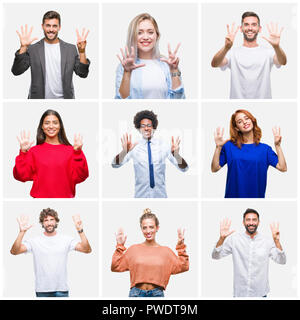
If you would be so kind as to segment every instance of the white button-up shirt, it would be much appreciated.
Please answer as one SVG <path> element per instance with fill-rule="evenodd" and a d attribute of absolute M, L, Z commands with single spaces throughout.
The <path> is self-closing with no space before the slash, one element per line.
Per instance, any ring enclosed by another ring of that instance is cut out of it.
<path fill-rule="evenodd" d="M 215 247 L 212 253 L 212 259 L 219 259 L 228 255 L 232 254 L 234 270 L 234 297 L 261 297 L 266 296 L 270 289 L 269 286 L 268 276 L 269 268 L 269 257 L 277 263 L 282 264 L 286 264 L 286 257 L 285 252 L 278 249 L 275 244 L 272 238 L 268 238 L 258 233 L 252 238 L 245 232 L 236 232 L 224 240 L 223 245 L 217 248 Z"/>
<path fill-rule="evenodd" d="M 188 166 L 183 169 L 179 168 L 177 161 L 171 152 L 171 146 L 165 143 L 161 139 L 152 138 L 150 143 L 153 166 L 155 184 L 154 188 L 150 188 L 150 180 L 148 156 L 148 148 L 147 144 L 148 140 L 143 138 L 139 142 L 132 150 L 128 152 L 121 163 L 117 165 L 113 161 L 112 165 L 114 168 L 118 168 L 123 165 L 131 159 L 133 160 L 135 175 L 135 198 L 166 198 L 167 196 L 165 185 L 165 172 L 166 166 L 165 162 L 166 158 L 180 170 L 184 171 L 188 170 Z"/>

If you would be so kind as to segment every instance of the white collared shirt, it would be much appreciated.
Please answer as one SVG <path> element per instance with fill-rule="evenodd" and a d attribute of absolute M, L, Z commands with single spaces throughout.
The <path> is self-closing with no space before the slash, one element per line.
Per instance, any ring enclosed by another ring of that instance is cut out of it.
<path fill-rule="evenodd" d="M 224 240 L 223 245 L 217 248 L 215 247 L 212 253 L 212 259 L 219 259 L 232 253 L 234 272 L 234 297 L 262 297 L 267 295 L 270 289 L 269 286 L 268 276 L 269 268 L 269 258 L 270 258 L 279 264 L 286 264 L 286 257 L 285 252 L 278 249 L 275 244 L 272 238 L 268 238 L 258 233 L 252 238 L 244 232 L 236 232 Z"/>
<path fill-rule="evenodd" d="M 167 196 L 165 185 L 165 172 L 166 166 L 165 161 L 167 157 L 170 162 L 183 172 L 188 170 L 188 165 L 185 169 L 180 169 L 175 158 L 171 152 L 171 146 L 156 138 L 152 138 L 150 143 L 153 166 L 155 186 L 151 189 L 150 184 L 149 168 L 147 139 L 141 139 L 137 145 L 124 157 L 123 161 L 119 164 L 112 163 L 113 168 L 119 168 L 131 159 L 133 160 L 135 175 L 135 198 L 166 198 Z"/>

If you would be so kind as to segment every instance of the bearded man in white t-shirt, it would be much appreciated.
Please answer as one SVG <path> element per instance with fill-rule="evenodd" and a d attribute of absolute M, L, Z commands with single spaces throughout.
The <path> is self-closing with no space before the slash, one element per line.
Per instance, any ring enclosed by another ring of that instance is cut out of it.
<path fill-rule="evenodd" d="M 286 56 L 280 45 L 280 39 L 283 28 L 279 29 L 277 24 L 266 25 L 270 36 L 268 38 L 263 36 L 262 38 L 269 42 L 272 48 L 260 46 L 257 42 L 257 37 L 261 30 L 260 20 L 257 14 L 253 12 L 245 12 L 242 16 L 241 26 L 235 27 L 234 22 L 230 28 L 227 24 L 227 34 L 224 47 L 216 53 L 211 62 L 212 67 L 220 67 L 222 70 L 231 69 L 231 80 L 230 99 L 272 99 L 270 74 L 273 64 L 278 68 L 288 62 Z M 242 47 L 236 47 L 232 48 L 235 37 L 239 29 L 243 34 L 244 39 Z"/>
<path fill-rule="evenodd" d="M 28 99 L 74 99 L 75 97 L 72 78 L 74 73 L 83 79 L 88 76 L 90 62 L 86 57 L 86 39 L 89 32 L 84 29 L 81 34 L 76 29 L 77 37 L 77 50 L 75 45 L 65 42 L 57 36 L 61 28 L 61 19 L 60 14 L 54 11 L 49 11 L 44 14 L 42 22 L 42 27 L 45 37 L 36 43 L 32 44 L 38 38 L 32 38 L 32 32 L 33 28 L 28 29 L 27 25 L 21 27 L 21 32 L 17 31 L 20 41 L 20 48 L 15 54 L 14 62 L 11 70 L 14 75 L 22 75 L 30 66 L 31 70 L 31 82 Z"/>
<path fill-rule="evenodd" d="M 11 249 L 11 254 L 16 255 L 24 253 L 32 253 L 34 260 L 35 284 L 36 297 L 69 297 L 69 288 L 67 282 L 67 263 L 68 253 L 73 250 L 89 254 L 92 250 L 85 234 L 83 231 L 82 222 L 79 215 L 74 215 L 73 219 L 76 229 L 80 236 L 80 241 L 72 237 L 60 234 L 56 230 L 59 220 L 57 212 L 52 209 L 48 208 L 41 211 L 39 221 L 44 229 L 44 233 L 42 235 L 29 239 L 23 241 L 26 231 L 32 227 L 29 223 L 29 216 L 21 216 L 17 219 L 20 231 Z"/>

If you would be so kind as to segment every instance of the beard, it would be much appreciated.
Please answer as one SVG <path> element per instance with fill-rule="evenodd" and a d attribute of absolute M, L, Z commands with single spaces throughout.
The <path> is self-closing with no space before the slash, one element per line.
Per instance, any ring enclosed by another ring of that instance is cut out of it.
<path fill-rule="evenodd" d="M 54 232 L 57 227 L 57 224 L 54 225 L 56 226 L 49 226 L 45 228 L 43 225 L 43 227 L 45 230 L 45 232 L 50 234 Z"/>
<path fill-rule="evenodd" d="M 47 40 L 51 42 L 52 41 L 56 40 L 58 36 L 58 32 L 49 32 L 47 33 L 54 34 L 55 34 L 55 37 L 51 39 L 50 39 L 45 31 L 44 30 L 44 35 Z"/>
<path fill-rule="evenodd" d="M 256 40 L 258 35 L 258 30 L 255 34 L 253 31 L 254 35 L 252 38 L 248 38 L 246 33 L 243 31 L 243 35 L 245 40 L 249 42 L 252 42 Z"/>
<path fill-rule="evenodd" d="M 255 234 L 257 230 L 258 226 L 256 225 L 245 225 L 246 231 L 250 234 Z M 255 228 L 251 230 L 248 228 L 253 227 Z"/>

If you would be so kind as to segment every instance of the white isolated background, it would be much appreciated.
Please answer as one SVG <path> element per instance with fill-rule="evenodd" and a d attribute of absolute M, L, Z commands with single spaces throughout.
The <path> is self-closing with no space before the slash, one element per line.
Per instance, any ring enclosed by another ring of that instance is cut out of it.
<path fill-rule="evenodd" d="M 132 141 L 135 142 L 141 140 L 141 134 L 134 128 L 133 119 L 136 113 L 143 110 L 152 110 L 158 117 L 158 126 L 153 137 L 160 138 L 171 145 L 171 136 L 175 137 L 179 136 L 181 140 L 179 153 L 185 159 L 189 166 L 189 168 L 186 172 L 182 172 L 166 158 L 166 188 L 168 197 L 189 198 L 198 196 L 197 144 L 198 106 L 196 103 L 168 101 L 154 102 L 137 102 L 123 103 L 126 101 L 115 101 L 113 102 L 107 102 L 102 104 L 102 120 L 103 118 L 102 145 L 103 169 L 102 173 L 103 189 L 103 197 L 108 198 L 113 197 L 117 198 L 134 197 L 134 189 L 135 183 L 133 163 L 132 160 L 125 164 L 119 168 L 112 168 L 111 164 L 114 157 L 121 152 L 122 148 L 120 139 L 126 132 L 132 134 Z"/>
<path fill-rule="evenodd" d="M 35 298 L 34 272 L 33 257 L 31 253 L 14 256 L 10 254 L 10 250 L 19 232 L 19 227 L 16 218 L 22 214 L 28 215 L 30 219 L 30 223 L 34 223 L 33 227 L 26 232 L 24 239 L 29 239 L 40 235 L 44 232 L 39 222 L 39 215 L 42 209 L 49 207 L 57 211 L 60 221 L 58 225 L 57 232 L 61 234 L 72 236 L 80 242 L 80 238 L 77 232 L 72 219 L 72 215 L 79 214 L 83 224 L 84 231 L 92 248 L 91 254 L 86 254 L 76 251 L 69 252 L 67 269 L 68 271 L 68 281 L 70 298 L 74 297 L 87 298 L 93 298 L 98 297 L 99 293 L 98 283 L 99 275 L 99 254 L 98 250 L 99 246 L 98 213 L 98 201 L 53 201 L 48 201 L 4 202 L 4 243 L 3 247 L 4 265 L 4 296 L 14 298 Z"/>
<path fill-rule="evenodd" d="M 211 161 L 215 150 L 214 133 L 217 127 L 224 127 L 224 139 L 230 139 L 229 130 L 231 116 L 237 109 L 244 109 L 250 111 L 257 120 L 258 125 L 262 131 L 262 135 L 261 142 L 270 145 L 275 152 L 273 132 L 272 128 L 278 125 L 281 129 L 282 140 L 281 145 L 287 163 L 288 171 L 283 173 L 269 165 L 267 179 L 266 198 L 296 198 L 297 194 L 297 131 L 297 104 L 290 102 L 248 102 L 226 102 L 202 103 L 202 141 L 201 145 L 204 150 L 202 153 L 202 193 L 203 197 L 224 197 L 225 193 L 227 170 L 227 164 L 216 173 L 211 173 Z"/>
<path fill-rule="evenodd" d="M 32 185 L 31 181 L 23 183 L 14 179 L 13 174 L 13 168 L 15 164 L 15 158 L 19 153 L 20 147 L 17 138 L 22 130 L 30 131 L 31 140 L 36 144 L 36 134 L 39 122 L 42 115 L 47 109 L 53 109 L 59 113 L 63 121 L 66 134 L 70 143 L 74 144 L 74 135 L 80 133 L 83 137 L 83 151 L 86 157 L 89 169 L 89 177 L 83 182 L 76 185 L 76 198 L 89 198 L 98 197 L 98 172 L 99 168 L 98 159 L 98 111 L 99 107 L 97 103 L 88 103 L 69 101 L 52 102 L 48 100 L 43 102 L 31 101 L 26 102 L 26 106 L 20 102 L 10 102 L 4 104 L 4 157 L 3 161 L 4 171 L 4 193 L 5 197 L 24 198 L 28 198 Z"/>
<path fill-rule="evenodd" d="M 15 30 L 21 31 L 21 26 L 27 24 L 29 29 L 33 25 L 32 38 L 36 37 L 40 40 L 45 36 L 41 27 L 43 15 L 48 11 L 53 10 L 58 12 L 61 16 L 61 29 L 59 32 L 59 38 L 66 42 L 76 45 L 77 40 L 76 29 L 81 32 L 83 28 L 90 31 L 87 40 L 86 55 L 91 62 L 89 70 L 89 74 L 87 78 L 80 78 L 74 73 L 73 78 L 75 97 L 77 99 L 93 99 L 98 98 L 99 76 L 98 77 L 99 59 L 99 24 L 98 3 L 14 3 L 10 4 L 6 3 L 4 7 L 3 33 L 5 46 L 3 61 L 4 98 L 17 99 L 26 99 L 28 95 L 31 79 L 30 68 L 24 73 L 18 76 L 14 76 L 11 71 L 16 51 L 20 48 L 20 40 Z"/>
<path fill-rule="evenodd" d="M 170 43 L 172 51 L 180 41 L 181 45 L 177 54 L 180 60 L 179 67 L 182 73 L 182 79 L 187 99 L 194 99 L 198 97 L 198 73 L 197 75 L 199 55 L 198 57 L 198 41 L 199 37 L 198 30 L 198 4 L 184 3 L 115 3 L 113 4 L 103 4 L 102 11 L 103 16 L 102 25 L 102 60 L 103 70 L 102 74 L 103 92 L 103 98 L 108 99 L 114 98 L 115 94 L 115 80 L 117 67 L 120 63 L 116 55 L 120 54 L 120 48 L 125 48 L 126 43 L 128 26 L 133 18 L 142 13 L 149 13 L 156 21 L 161 34 L 160 42 L 160 51 L 162 55 L 168 56 L 168 43 Z"/>
<path fill-rule="evenodd" d="M 259 46 L 272 47 L 262 36 L 268 37 L 269 35 L 266 25 L 271 22 L 278 23 L 279 27 L 284 27 L 281 37 L 280 45 L 287 55 L 287 65 L 277 69 L 274 65 L 271 72 L 272 99 L 285 98 L 289 99 L 297 97 L 297 29 L 297 8 L 296 3 L 220 3 L 202 4 L 202 11 L 201 24 L 202 30 L 201 34 L 202 54 L 202 75 L 201 86 L 203 94 L 203 98 L 215 99 L 220 98 L 224 99 L 229 98 L 230 88 L 230 70 L 223 71 L 219 68 L 211 68 L 211 61 L 213 57 L 224 45 L 227 33 L 226 24 L 231 26 L 234 21 L 236 26 L 240 26 L 242 14 L 247 11 L 254 11 L 260 18 L 262 30 L 258 37 Z M 236 47 L 242 46 L 243 37 L 242 33 L 238 31 L 233 46 Z"/>
<path fill-rule="evenodd" d="M 247 208 L 252 208 L 258 211 L 260 215 L 260 224 L 258 228 L 258 232 L 271 238 L 272 236 L 269 225 L 273 222 L 279 222 L 280 237 L 280 241 L 287 258 L 287 263 L 283 265 L 276 264 L 273 260 L 270 259 L 269 266 L 269 278 L 270 292 L 267 298 L 274 298 L 279 297 L 284 298 L 291 297 L 295 298 L 297 294 L 297 256 L 298 252 L 297 241 L 297 206 L 295 201 L 260 201 L 256 200 L 246 201 L 230 201 L 208 202 L 203 202 L 202 207 L 202 235 L 201 239 L 202 243 L 201 255 L 202 259 L 202 294 L 204 298 L 229 297 L 233 297 L 233 264 L 231 255 L 219 260 L 213 260 L 211 256 L 214 247 L 219 239 L 220 231 L 220 222 L 227 217 L 232 221 L 231 226 L 231 230 L 238 232 L 244 232 L 245 229 L 242 223 L 243 219 L 243 214 Z"/>
<path fill-rule="evenodd" d="M 190 267 L 189 271 L 171 276 L 165 292 L 165 298 L 178 298 L 185 297 L 196 298 L 198 294 L 198 273 L 199 268 L 198 263 L 199 249 L 198 245 L 199 241 L 198 236 L 198 215 L 196 202 L 153 201 L 107 202 L 103 202 L 103 233 L 102 237 L 103 241 L 102 279 L 103 279 L 102 293 L 105 298 L 109 298 L 117 297 L 124 298 L 128 297 L 130 286 L 130 276 L 129 272 L 124 272 L 120 273 L 111 271 L 111 259 L 115 250 L 116 244 L 115 234 L 121 226 L 127 236 L 125 247 L 127 248 L 134 244 L 141 243 L 145 241 L 140 228 L 139 220 L 145 208 L 150 208 L 152 212 L 156 214 L 159 220 L 160 228 L 156 235 L 156 241 L 161 245 L 170 247 L 177 254 L 175 247 L 177 243 L 177 228 L 185 228 L 185 238 L 186 250 L 190 260 Z"/>

